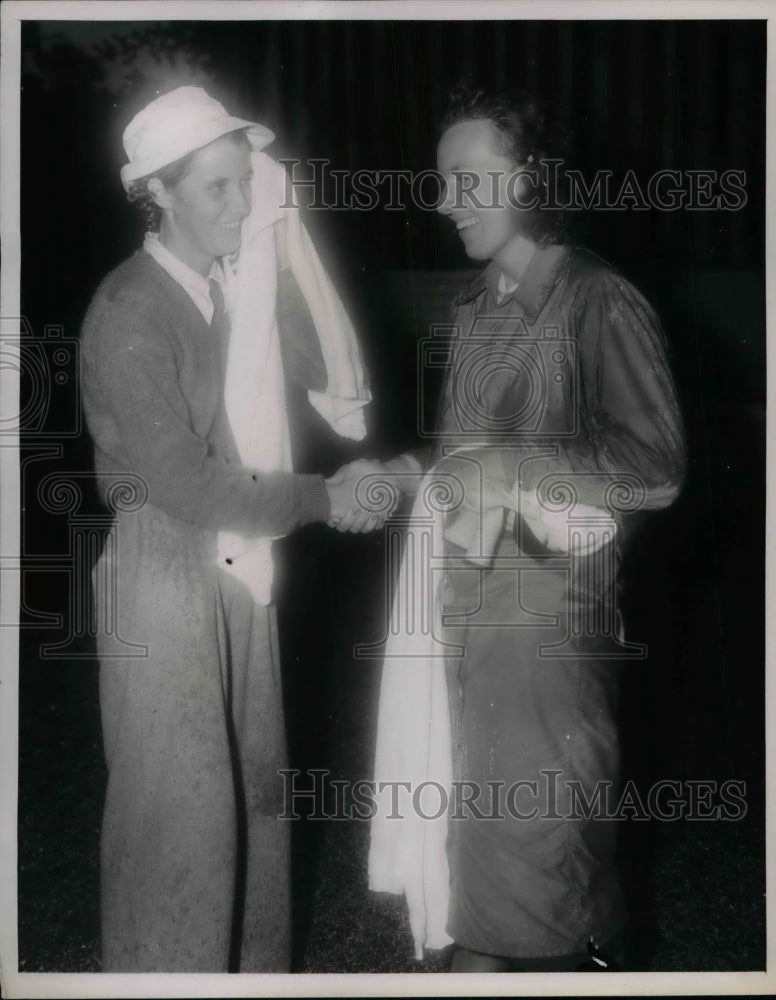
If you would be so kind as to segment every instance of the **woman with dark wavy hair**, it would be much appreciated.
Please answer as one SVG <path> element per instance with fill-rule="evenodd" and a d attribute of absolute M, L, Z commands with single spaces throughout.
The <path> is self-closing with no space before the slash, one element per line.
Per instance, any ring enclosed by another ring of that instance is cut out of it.
<path fill-rule="evenodd" d="M 574 970 L 589 960 L 589 947 L 623 962 L 627 917 L 615 859 L 620 762 L 618 699 L 623 662 L 643 651 L 625 641 L 617 594 L 629 540 L 643 512 L 668 506 L 679 493 L 685 461 L 682 424 L 659 321 L 641 294 L 606 261 L 569 242 L 562 178 L 567 136 L 541 102 L 523 93 L 460 87 L 451 95 L 438 142 L 438 167 L 447 187 L 439 212 L 454 225 L 468 258 L 488 265 L 455 300 L 454 337 L 432 453 L 430 477 L 455 478 L 464 490 L 463 503 L 444 518 L 446 567 L 436 612 L 451 651 L 447 662 L 446 755 L 437 736 L 446 707 L 420 684 L 410 700 L 403 694 L 424 667 L 417 654 L 402 682 L 399 657 L 386 659 L 378 730 L 377 779 L 409 775 L 452 785 L 445 859 L 433 858 L 432 835 L 418 823 L 417 843 L 379 815 L 373 820 L 371 888 L 407 893 L 417 950 L 455 942 L 452 971 Z M 433 679 L 435 662 L 431 653 L 425 666 Z"/>

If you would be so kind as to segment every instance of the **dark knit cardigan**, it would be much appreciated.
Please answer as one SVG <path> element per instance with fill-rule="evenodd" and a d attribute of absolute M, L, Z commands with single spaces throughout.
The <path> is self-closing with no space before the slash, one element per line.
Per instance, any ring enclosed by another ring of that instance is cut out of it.
<path fill-rule="evenodd" d="M 223 399 L 226 344 L 206 322 L 184 289 L 146 252 L 139 251 L 109 274 L 100 285 L 87 312 L 82 333 L 82 386 L 85 414 L 95 447 L 96 472 L 132 472 L 141 475 L 149 489 L 148 502 L 168 515 L 206 530 L 231 530 L 250 536 L 279 535 L 310 522 L 327 520 L 331 509 L 322 476 L 253 470 L 241 465 L 227 419 Z"/>

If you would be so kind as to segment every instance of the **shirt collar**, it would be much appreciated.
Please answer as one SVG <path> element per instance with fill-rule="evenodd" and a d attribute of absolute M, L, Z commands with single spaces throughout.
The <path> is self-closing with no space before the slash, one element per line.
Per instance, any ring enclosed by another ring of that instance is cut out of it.
<path fill-rule="evenodd" d="M 210 279 L 214 278 L 224 284 L 224 271 L 219 259 L 215 260 L 210 274 L 206 277 L 193 270 L 161 243 L 158 233 L 146 232 L 143 247 L 157 262 L 188 294 L 208 324 L 212 323 L 214 308 L 210 293 Z"/>
<path fill-rule="evenodd" d="M 499 302 L 512 295 L 517 289 L 519 282 L 514 281 L 506 272 L 502 271 L 498 278 L 497 293 L 497 297 Z"/>
<path fill-rule="evenodd" d="M 569 246 L 557 244 L 537 249 L 530 261 L 517 287 L 503 296 L 501 302 L 506 302 L 512 297 L 520 304 L 528 321 L 532 322 L 545 306 L 556 280 L 558 273 L 564 264 L 570 252 Z M 494 301 L 498 303 L 499 279 L 504 272 L 501 266 L 492 260 L 485 269 L 468 287 L 457 300 L 457 304 L 464 304 L 471 301 L 487 289 Z M 507 275 L 507 281 L 513 280 Z"/>

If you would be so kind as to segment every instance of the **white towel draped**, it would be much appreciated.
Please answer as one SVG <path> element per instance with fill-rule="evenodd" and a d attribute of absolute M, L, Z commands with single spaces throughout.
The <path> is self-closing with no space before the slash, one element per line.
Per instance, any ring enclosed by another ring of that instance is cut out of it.
<path fill-rule="evenodd" d="M 372 819 L 368 868 L 370 890 L 406 895 L 416 957 L 422 960 L 424 947 L 442 948 L 453 941 L 446 931 L 449 897 L 449 872 L 446 851 L 447 821 L 446 808 L 436 819 L 424 819 L 421 813 L 432 817 L 449 800 L 452 784 L 451 734 L 445 663 L 433 636 L 440 636 L 441 615 L 440 592 L 442 572 L 429 576 L 429 551 L 421 542 L 427 532 L 429 511 L 423 502 L 433 478 L 431 473 L 424 478 L 415 501 L 394 602 L 402 625 L 408 614 L 416 627 L 404 628 L 389 637 L 381 680 L 374 776 L 376 811 Z M 443 519 L 439 512 L 432 519 L 431 552 L 441 555 Z M 422 799 L 420 811 L 413 808 L 412 796 L 422 787 L 428 787 L 427 802 Z M 395 796 L 401 818 L 390 818 Z M 395 782 L 409 782 L 409 792 L 399 788 Z M 431 631 L 420 627 L 421 620 L 433 625 Z"/>
<path fill-rule="evenodd" d="M 233 276 L 228 275 L 227 286 L 231 328 L 225 385 L 225 406 L 242 464 L 261 471 L 291 471 L 291 457 L 279 333 L 276 320 L 277 275 L 277 223 L 285 219 L 284 238 L 288 261 L 308 306 L 319 339 L 327 374 L 326 392 L 309 394 L 310 402 L 340 435 L 359 440 L 366 434 L 363 409 L 371 397 L 356 335 L 345 310 L 302 223 L 285 168 L 260 151 L 251 154 L 254 175 L 252 209 L 243 226 L 242 241 Z M 218 535 L 218 565 L 247 585 L 258 604 L 270 604 L 273 572 L 271 538 L 247 538 L 225 530 Z"/>

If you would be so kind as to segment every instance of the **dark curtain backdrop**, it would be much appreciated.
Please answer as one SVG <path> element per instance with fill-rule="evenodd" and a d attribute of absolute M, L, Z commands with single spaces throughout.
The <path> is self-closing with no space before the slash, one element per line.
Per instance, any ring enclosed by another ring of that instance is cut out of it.
<path fill-rule="evenodd" d="M 277 134 L 271 155 L 300 158 L 299 174 L 307 177 L 311 158 L 328 160 L 331 171 L 433 169 L 438 121 L 451 85 L 463 75 L 532 87 L 555 101 L 572 129 L 577 165 L 589 183 L 597 169 L 612 171 L 614 191 L 630 169 L 644 186 L 656 170 L 743 170 L 747 202 L 739 210 L 591 211 L 578 216 L 580 240 L 622 269 L 662 308 L 671 338 L 689 344 L 687 328 L 672 330 L 677 278 L 692 275 L 689 314 L 710 314 L 748 370 L 742 375 L 748 399 L 764 399 L 764 336 L 761 273 L 764 261 L 765 21 L 510 21 L 417 21 L 187 22 L 30 22 L 23 28 L 22 153 L 22 309 L 34 328 L 59 322 L 74 336 L 99 278 L 136 248 L 142 233 L 139 217 L 123 196 L 117 172 L 124 160 L 120 136 L 129 119 L 157 93 L 183 83 L 201 84 L 236 114 L 268 124 Z M 368 351 L 394 350 L 372 320 L 384 311 L 377 283 L 384 272 L 470 269 L 453 227 L 430 209 L 386 210 L 384 199 L 370 211 L 307 211 L 307 222 L 334 277 L 363 330 Z M 412 342 L 426 331 L 399 318 L 410 364 L 414 365 Z M 731 296 L 713 276 L 722 271 L 742 275 Z M 335 193 L 330 182 L 321 195 L 330 205 Z"/>
<path fill-rule="evenodd" d="M 644 183 L 657 169 L 745 170 L 750 210 L 598 213 L 588 220 L 591 242 L 623 262 L 658 256 L 680 267 L 759 267 L 763 259 L 763 221 L 755 205 L 763 191 L 765 22 L 563 22 L 437 22 L 203 22 L 115 24 L 114 37 L 95 41 L 90 26 L 65 25 L 58 40 L 55 25 L 25 25 L 24 122 L 33 141 L 26 146 L 25 189 L 34 191 L 36 208 L 58 188 L 64 195 L 55 214 L 72 227 L 81 214 L 72 203 L 89 210 L 90 238 L 77 254 L 118 254 L 120 191 L 116 172 L 122 161 L 120 134 L 130 115 L 160 90 L 199 75 L 207 87 L 236 113 L 263 121 L 278 133 L 272 155 L 329 159 L 334 170 L 434 168 L 438 119 L 450 86 L 464 74 L 528 86 L 556 101 L 573 129 L 582 170 L 609 169 L 617 179 L 632 168 Z M 326 221 L 332 233 L 380 267 L 450 267 L 462 259 L 457 243 L 430 211 L 388 212 L 379 207 L 370 212 L 350 212 Z M 58 181 L 50 185 L 53 160 Z"/>

